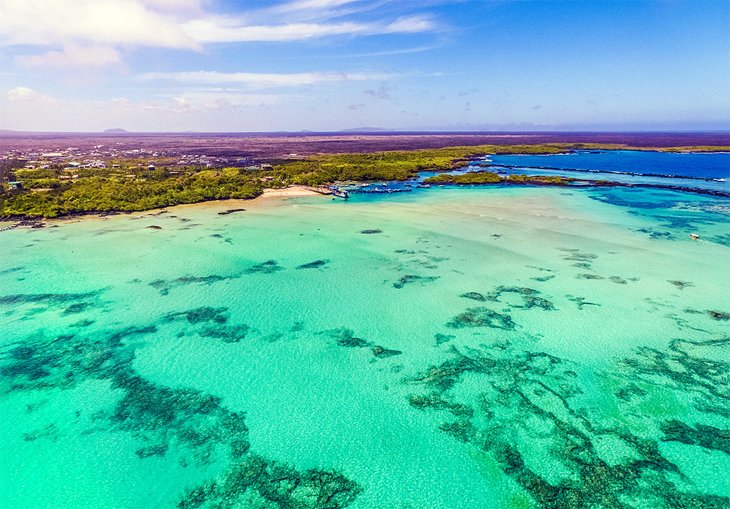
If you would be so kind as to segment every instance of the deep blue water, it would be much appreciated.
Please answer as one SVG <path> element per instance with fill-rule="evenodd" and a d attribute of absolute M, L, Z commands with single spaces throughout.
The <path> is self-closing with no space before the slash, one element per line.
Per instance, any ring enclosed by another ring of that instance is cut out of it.
<path fill-rule="evenodd" d="M 544 167 L 560 169 L 573 169 L 610 172 L 621 172 L 702 178 L 730 178 L 730 152 L 714 153 L 673 153 L 646 151 L 580 151 L 557 155 L 497 155 L 489 157 L 494 165 L 516 166 L 533 168 Z"/>

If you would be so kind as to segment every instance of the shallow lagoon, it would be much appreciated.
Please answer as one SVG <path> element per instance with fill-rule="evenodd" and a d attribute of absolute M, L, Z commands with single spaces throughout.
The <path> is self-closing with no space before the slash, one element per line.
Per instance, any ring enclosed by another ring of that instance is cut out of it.
<path fill-rule="evenodd" d="M 730 211 L 726 200 L 664 191 L 634 189 L 435 188 L 396 195 L 356 195 L 349 203 L 321 198 L 269 199 L 247 206 L 247 212 L 221 216 L 226 203 L 181 207 L 158 213 L 85 220 L 44 229 L 3 231 L 0 265 L 0 411 L 4 417 L 0 435 L 6 450 L 1 466 L 1 507 L 300 507 L 407 508 L 562 507 L 720 507 L 730 502 L 730 465 L 728 388 Z"/>

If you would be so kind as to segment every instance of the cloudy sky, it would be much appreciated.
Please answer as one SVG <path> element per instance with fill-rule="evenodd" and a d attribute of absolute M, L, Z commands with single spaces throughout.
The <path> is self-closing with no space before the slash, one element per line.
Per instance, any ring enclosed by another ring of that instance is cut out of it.
<path fill-rule="evenodd" d="M 0 129 L 48 131 L 95 131 L 119 127 L 134 131 L 261 131 L 336 130 L 366 126 L 413 130 L 682 129 L 730 129 L 730 0 L 607 0 L 601 1 L 393 0 L 0 0 Z"/>

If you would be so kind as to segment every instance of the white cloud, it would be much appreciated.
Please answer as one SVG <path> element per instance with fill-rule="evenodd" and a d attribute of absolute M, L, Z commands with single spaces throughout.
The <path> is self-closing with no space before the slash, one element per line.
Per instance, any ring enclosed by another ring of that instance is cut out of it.
<path fill-rule="evenodd" d="M 301 73 L 224 73 L 212 71 L 196 71 L 192 72 L 170 72 L 148 73 L 138 76 L 139 81 L 171 81 L 179 83 L 198 84 L 239 84 L 262 88 L 285 87 L 293 87 L 326 83 L 350 81 L 370 81 L 388 79 L 389 75 L 374 73 L 311 72 Z"/>
<path fill-rule="evenodd" d="M 198 43 L 182 30 L 177 16 L 171 10 L 172 4 L 163 0 L 68 0 L 58 1 L 38 0 L 0 0 L 0 45 L 31 45 L 48 46 L 74 44 L 151 46 L 194 49 L 199 47 Z M 192 4 L 189 0 L 183 4 Z"/>
<path fill-rule="evenodd" d="M 106 46 L 96 46 L 88 47 L 71 45 L 60 51 L 53 50 L 41 55 L 24 55 L 16 56 L 16 62 L 25 67 L 48 67 L 57 68 L 80 67 L 91 67 L 121 64 L 121 58 L 119 53 L 116 49 Z"/>
<path fill-rule="evenodd" d="M 141 0 L 145 5 L 159 12 L 174 13 L 199 13 L 203 11 L 203 3 L 199 0 Z"/>
<path fill-rule="evenodd" d="M 432 30 L 435 28 L 435 24 L 430 18 L 423 16 L 411 16 L 398 19 L 394 22 L 387 25 L 385 32 L 390 33 L 417 33 Z"/>
<path fill-rule="evenodd" d="M 345 21 L 334 23 L 286 23 L 286 17 L 278 24 L 250 24 L 244 16 L 218 16 L 205 13 L 199 0 L 67 0 L 60 1 L 35 0 L 0 0 L 0 45 L 27 45 L 54 46 L 75 44 L 81 46 L 138 46 L 199 49 L 203 43 L 262 41 L 290 41 L 338 35 L 370 35 L 382 33 L 408 33 L 428 31 L 435 27 L 430 19 L 418 16 L 399 19 L 394 22 L 365 22 Z M 306 0 L 284 4 L 283 8 L 293 10 L 324 8 L 349 4 L 352 0 Z"/>
<path fill-rule="evenodd" d="M 196 108 L 208 110 L 229 110 L 244 107 L 261 106 L 277 104 L 284 100 L 285 96 L 269 94 L 254 94 L 226 91 L 204 91 L 194 92 L 183 93 L 178 99 L 182 98 L 189 104 Z"/>
<path fill-rule="evenodd" d="M 274 25 L 247 25 L 235 17 L 219 16 L 213 16 L 189 21 L 182 26 L 192 38 L 201 43 L 250 42 L 278 42 L 312 39 L 333 36 L 348 36 L 426 32 L 435 28 L 433 21 L 423 16 L 417 16 L 402 18 L 390 23 L 363 23 L 348 21 L 332 23 L 294 23 Z"/>
<path fill-rule="evenodd" d="M 259 107 L 277 105 L 290 96 L 267 94 L 254 94 L 235 91 L 219 90 L 209 90 L 187 91 L 177 95 L 169 97 L 164 100 L 154 101 L 147 101 L 139 103 L 126 102 L 122 103 L 116 103 L 114 105 L 128 109 L 146 111 L 154 111 L 163 113 L 190 114 L 205 112 L 234 112 L 246 107 Z"/>
<path fill-rule="evenodd" d="M 25 104 L 48 105 L 57 103 L 57 100 L 49 96 L 45 95 L 23 86 L 19 86 L 6 91 L 6 96 L 9 102 L 19 104 Z"/>
<path fill-rule="evenodd" d="M 273 10 L 280 12 L 291 12 L 313 10 L 322 10 L 345 6 L 346 5 L 355 3 L 359 0 L 295 0 L 275 7 Z"/>
<path fill-rule="evenodd" d="M 201 51 L 208 44 L 256 42 L 289 42 L 339 36 L 365 36 L 382 34 L 419 33 L 433 30 L 438 27 L 430 17 L 410 16 L 397 19 L 375 19 L 371 16 L 364 18 L 358 10 L 374 8 L 376 4 L 355 0 L 297 0 L 281 3 L 271 9 L 240 11 L 235 15 L 218 15 L 206 9 L 211 4 L 210 0 L 0 0 L 0 48 L 9 48 L 19 66 L 35 67 L 76 68 L 120 64 L 124 53 L 144 47 L 151 47 Z"/>
<path fill-rule="evenodd" d="M 278 25 L 245 25 L 235 18 L 225 17 L 209 17 L 191 21 L 185 24 L 184 28 L 191 37 L 202 43 L 258 42 L 280 42 L 302 40 L 331 36 L 346 35 L 355 35 L 367 33 L 371 28 L 366 24 L 351 22 L 345 22 L 324 24 L 316 23 L 297 23 Z"/>

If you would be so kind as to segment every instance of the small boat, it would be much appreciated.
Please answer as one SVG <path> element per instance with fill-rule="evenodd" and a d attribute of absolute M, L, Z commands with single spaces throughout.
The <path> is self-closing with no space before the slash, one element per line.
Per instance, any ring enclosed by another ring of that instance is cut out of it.
<path fill-rule="evenodd" d="M 345 200 L 349 198 L 349 194 L 348 191 L 333 186 L 329 188 L 332 190 L 332 196 L 341 198 L 345 199 Z"/>
<path fill-rule="evenodd" d="M 695 233 L 692 233 L 688 236 L 693 240 L 699 240 L 701 236 Z"/>

